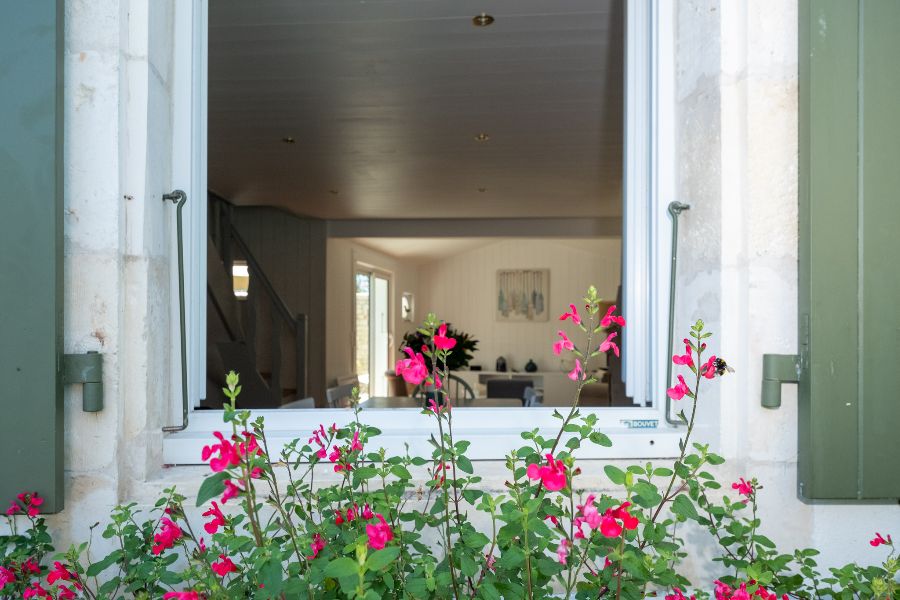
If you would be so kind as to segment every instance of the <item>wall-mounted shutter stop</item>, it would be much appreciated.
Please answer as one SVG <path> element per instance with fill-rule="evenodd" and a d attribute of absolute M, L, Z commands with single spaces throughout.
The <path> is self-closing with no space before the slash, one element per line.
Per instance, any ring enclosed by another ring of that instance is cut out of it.
<path fill-rule="evenodd" d="M 83 384 L 83 395 L 82 406 L 84 412 L 100 412 L 103 408 L 102 355 L 95 351 L 89 351 L 84 354 L 64 354 L 62 374 L 64 384 Z"/>
<path fill-rule="evenodd" d="M 774 409 L 781 407 L 781 384 L 786 383 L 798 383 L 800 371 L 800 355 L 770 354 L 763 354 L 763 368 L 761 398 L 761 405 L 766 408 Z"/>

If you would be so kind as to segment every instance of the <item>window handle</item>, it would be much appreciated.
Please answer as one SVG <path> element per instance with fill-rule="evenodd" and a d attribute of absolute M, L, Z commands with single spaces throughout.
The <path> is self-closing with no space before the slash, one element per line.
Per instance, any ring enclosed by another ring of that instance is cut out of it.
<path fill-rule="evenodd" d="M 188 427 L 188 412 L 189 408 L 188 395 L 187 354 L 185 308 L 184 275 L 183 229 L 182 220 L 182 209 L 187 200 L 187 195 L 183 190 L 176 190 L 162 196 L 163 202 L 170 201 L 177 205 L 177 244 L 179 300 L 180 334 L 182 405 L 182 425 L 165 426 L 161 429 L 167 433 L 182 431 Z"/>

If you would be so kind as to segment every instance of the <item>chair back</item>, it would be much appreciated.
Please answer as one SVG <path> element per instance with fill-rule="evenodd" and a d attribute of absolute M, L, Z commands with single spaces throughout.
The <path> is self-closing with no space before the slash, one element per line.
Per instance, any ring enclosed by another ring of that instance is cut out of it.
<path fill-rule="evenodd" d="M 359 386 L 351 383 L 350 383 L 329 388 L 326 391 L 326 398 L 329 408 L 343 408 L 349 406 L 349 402 L 352 396 L 353 389 Z"/>
<path fill-rule="evenodd" d="M 530 386 L 529 386 L 524 389 L 523 399 L 525 407 L 538 407 L 543 405 L 543 393 Z"/>
<path fill-rule="evenodd" d="M 469 402 L 475 399 L 475 394 L 471 386 L 464 380 L 451 372 L 448 377 L 444 380 L 442 389 L 449 397 L 452 403 L 456 404 L 461 401 L 465 402 Z M 423 383 L 414 388 L 413 397 L 419 399 L 424 399 L 426 391 L 433 391 L 430 385 L 427 389 Z"/>

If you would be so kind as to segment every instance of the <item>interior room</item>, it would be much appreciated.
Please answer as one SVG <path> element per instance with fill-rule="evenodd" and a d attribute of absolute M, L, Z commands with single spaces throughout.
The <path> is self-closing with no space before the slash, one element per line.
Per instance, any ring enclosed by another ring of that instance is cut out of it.
<path fill-rule="evenodd" d="M 455 401 L 462 406 L 569 406 L 574 389 L 566 375 L 574 366 L 553 354 L 559 316 L 593 284 L 608 304 L 621 303 L 624 13 L 623 2 L 567 0 L 548 13 L 545 1 L 496 2 L 499 20 L 474 2 L 405 2 L 271 2 L 259 8 L 237 0 L 211 3 L 209 13 L 209 238 L 207 274 L 207 408 L 221 407 L 224 375 L 230 369 L 241 372 L 245 402 L 256 408 L 345 407 L 356 387 L 364 408 L 423 407 L 428 390 L 406 383 L 392 372 L 425 316 L 432 312 L 466 340 L 467 350 L 452 367 Z M 585 387 L 581 402 L 588 406 L 629 406 L 622 380 L 622 358 L 608 350 L 588 365 L 598 382 Z M 628 340 L 620 336 L 618 345 L 625 354 Z"/>

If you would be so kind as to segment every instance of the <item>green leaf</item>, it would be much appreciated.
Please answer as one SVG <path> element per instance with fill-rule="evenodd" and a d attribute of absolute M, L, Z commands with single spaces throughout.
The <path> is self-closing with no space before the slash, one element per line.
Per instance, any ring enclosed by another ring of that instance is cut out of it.
<path fill-rule="evenodd" d="M 223 471 L 209 476 L 205 478 L 199 489 L 197 497 L 196 506 L 200 507 L 213 498 L 223 494 L 225 490 L 225 486 L 224 481 L 230 478 L 227 472 Z"/>
<path fill-rule="evenodd" d="M 391 473 L 401 479 L 411 479 L 412 477 L 410 473 L 406 467 L 402 465 L 393 465 L 391 468 Z"/>
<path fill-rule="evenodd" d="M 465 456 L 457 456 L 456 463 L 460 470 L 471 475 L 474 471 L 473 466 L 470 460 Z"/>
<path fill-rule="evenodd" d="M 613 483 L 617 485 L 622 485 L 625 480 L 625 473 L 620 469 L 612 465 L 605 465 L 604 470 L 607 476 L 611 481 Z"/>
<path fill-rule="evenodd" d="M 375 571 L 380 570 L 396 560 L 399 555 L 400 551 L 399 547 L 395 546 L 391 546 L 380 550 L 378 550 L 369 555 L 365 564 L 367 570 Z"/>
<path fill-rule="evenodd" d="M 700 517 L 699 516 L 693 503 L 688 497 L 682 494 L 676 497 L 672 505 L 672 512 L 687 519 L 696 520 Z"/>
<path fill-rule="evenodd" d="M 359 566 L 356 561 L 348 557 L 339 557 L 329 562 L 324 569 L 325 576 L 338 579 L 358 574 Z"/>
<path fill-rule="evenodd" d="M 97 575 L 119 560 L 123 554 L 121 550 L 115 550 L 97 563 L 91 564 L 86 571 L 86 575 L 89 577 L 93 577 Z"/>

